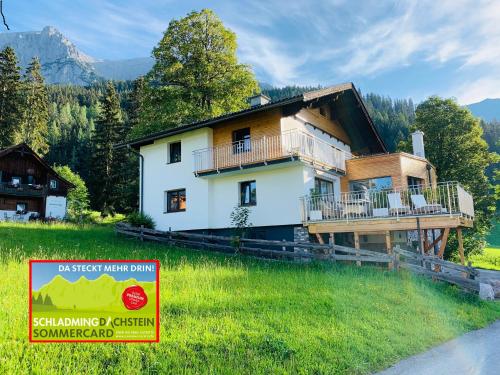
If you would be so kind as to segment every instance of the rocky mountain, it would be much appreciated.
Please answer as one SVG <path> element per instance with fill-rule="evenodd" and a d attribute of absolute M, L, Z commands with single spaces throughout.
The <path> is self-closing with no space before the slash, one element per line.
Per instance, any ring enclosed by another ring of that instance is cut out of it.
<path fill-rule="evenodd" d="M 475 116 L 482 118 L 485 121 L 490 122 L 495 119 L 500 121 L 500 98 L 495 99 L 486 99 L 480 102 L 467 105 L 467 106 Z"/>
<path fill-rule="evenodd" d="M 95 70 L 96 74 L 107 79 L 118 80 L 132 80 L 147 73 L 153 67 L 154 61 L 152 57 L 146 57 L 144 58 L 140 58 L 121 60 L 111 60 L 97 61 L 92 64 Z"/>
<path fill-rule="evenodd" d="M 42 67 L 42 71 L 47 83 L 56 84 L 66 84 L 87 85 L 103 79 L 110 79 L 123 80 L 134 79 L 148 72 L 154 62 L 150 58 L 110 61 L 103 61 L 87 55 L 80 51 L 73 43 L 54 27 L 48 26 L 41 31 L 23 32 L 0 32 L 0 49 L 11 46 L 16 52 L 22 68 L 26 67 L 34 56 L 39 57 Z"/>

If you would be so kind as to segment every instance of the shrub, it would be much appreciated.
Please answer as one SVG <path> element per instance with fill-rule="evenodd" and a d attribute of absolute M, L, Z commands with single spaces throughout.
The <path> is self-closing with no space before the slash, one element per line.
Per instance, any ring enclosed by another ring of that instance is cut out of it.
<path fill-rule="evenodd" d="M 67 215 L 69 220 L 79 222 L 83 221 L 85 212 L 89 206 L 89 194 L 85 183 L 78 174 L 74 172 L 67 166 L 55 166 L 54 170 L 62 177 L 76 186 L 68 191 L 67 200 Z"/>
<path fill-rule="evenodd" d="M 133 226 L 140 227 L 142 224 L 145 228 L 154 229 L 155 227 L 155 223 L 152 217 L 146 214 L 135 212 L 128 215 L 126 221 L 132 225 Z"/>

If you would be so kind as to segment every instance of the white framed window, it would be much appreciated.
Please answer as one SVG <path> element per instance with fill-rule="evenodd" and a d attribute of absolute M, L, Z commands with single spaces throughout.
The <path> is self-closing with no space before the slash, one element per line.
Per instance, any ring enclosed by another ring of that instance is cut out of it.
<path fill-rule="evenodd" d="M 181 141 L 176 141 L 178 142 L 173 142 L 168 144 L 168 164 L 171 164 L 181 162 Z"/>
<path fill-rule="evenodd" d="M 51 190 L 52 189 L 57 189 L 58 187 L 58 181 L 54 179 L 51 179 L 49 185 Z"/>
<path fill-rule="evenodd" d="M 256 206 L 257 202 L 256 191 L 256 182 L 257 181 L 253 180 L 252 181 L 248 181 L 240 182 L 240 206 Z"/>

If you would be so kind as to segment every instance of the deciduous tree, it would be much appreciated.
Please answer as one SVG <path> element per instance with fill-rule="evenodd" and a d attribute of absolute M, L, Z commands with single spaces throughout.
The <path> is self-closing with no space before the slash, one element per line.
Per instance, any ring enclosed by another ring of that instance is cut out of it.
<path fill-rule="evenodd" d="M 183 123 L 205 119 L 248 107 L 247 98 L 260 89 L 249 66 L 239 63 L 236 54 L 237 45 L 236 36 L 232 31 L 226 28 L 214 12 L 205 8 L 198 12 L 192 12 L 183 18 L 171 21 L 161 41 L 153 51 L 155 64 L 148 76 L 148 83 L 145 93 L 145 105 L 143 109 L 141 125 L 133 132 L 133 136 L 148 133 Z"/>
<path fill-rule="evenodd" d="M 423 131 L 425 135 L 425 150 L 427 159 L 435 166 L 439 181 L 457 181 L 473 194 L 475 210 L 474 228 L 466 231 L 465 246 L 466 253 L 480 251 L 484 245 L 485 236 L 491 228 L 491 222 L 495 209 L 494 195 L 485 173 L 486 168 L 496 159 L 496 154 L 490 153 L 486 142 L 482 137 L 483 132 L 480 124 L 480 120 L 474 117 L 469 110 L 458 105 L 454 99 L 444 99 L 434 96 L 421 103 L 416 110 L 416 120 L 412 130 L 418 129 Z M 401 149 L 411 151 L 411 144 L 409 140 L 401 144 Z M 447 249 L 454 250 L 458 249 L 453 237 Z"/>

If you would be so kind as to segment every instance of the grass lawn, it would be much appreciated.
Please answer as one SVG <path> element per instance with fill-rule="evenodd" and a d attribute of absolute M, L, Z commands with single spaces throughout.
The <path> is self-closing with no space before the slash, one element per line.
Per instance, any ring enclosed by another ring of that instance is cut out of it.
<path fill-rule="evenodd" d="M 159 373 L 367 373 L 385 368 L 401 359 L 473 329 L 482 327 L 500 317 L 500 304 L 479 301 L 476 297 L 462 293 L 455 288 L 410 275 L 404 272 L 398 274 L 377 268 L 315 263 L 299 264 L 266 261 L 191 251 L 117 237 L 109 227 L 59 225 L 47 226 L 32 224 L 0 224 L 0 275 L 0 373 L 71 374 L 137 374 L 155 370 Z M 156 344 L 29 344 L 27 337 L 28 268 L 27 259 L 31 258 L 158 258 L 161 262 L 161 342 Z"/>
<path fill-rule="evenodd" d="M 493 228 L 490 234 L 487 238 L 488 246 L 484 249 L 482 254 L 474 255 L 470 256 L 469 259 L 475 267 L 494 270 L 500 270 L 500 223 L 497 223 Z"/>

